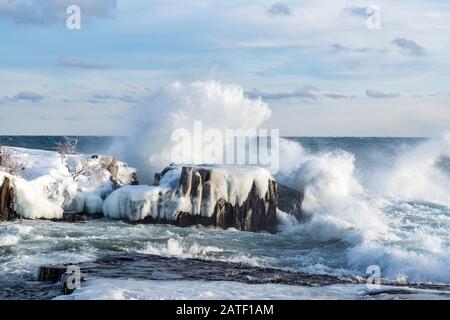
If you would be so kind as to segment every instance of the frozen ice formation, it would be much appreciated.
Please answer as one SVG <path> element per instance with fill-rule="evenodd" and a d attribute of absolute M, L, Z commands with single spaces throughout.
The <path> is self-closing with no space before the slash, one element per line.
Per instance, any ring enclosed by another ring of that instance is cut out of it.
<path fill-rule="evenodd" d="M 7 147 L 10 153 L 21 165 L 15 174 L 0 166 L 0 220 L 10 220 L 16 217 L 31 219 L 46 219 L 75 221 L 88 217 L 103 217 L 126 220 L 132 222 L 173 224 L 179 226 L 190 226 L 198 224 L 226 229 L 231 228 L 244 231 L 259 231 L 276 232 L 281 212 L 284 216 L 288 214 L 298 219 L 301 217 L 302 193 L 279 184 L 266 169 L 254 166 L 186 165 L 171 165 L 155 176 L 155 185 L 138 185 L 136 170 L 110 156 L 84 155 L 62 155 L 57 152 Z"/>
<path fill-rule="evenodd" d="M 124 219 L 137 222 L 158 223 L 168 223 L 180 226 L 189 226 L 198 224 L 215 226 L 223 229 L 232 228 L 245 231 L 261 231 L 276 232 L 278 223 L 277 216 L 277 211 L 279 199 L 283 199 L 284 211 L 297 217 L 301 217 L 301 208 L 302 194 L 286 187 L 281 188 L 291 191 L 282 195 L 278 193 L 279 185 L 267 170 L 257 167 L 248 167 L 205 165 L 199 166 L 182 165 L 168 167 L 155 177 L 155 186 L 128 186 L 116 190 L 104 201 L 103 210 L 105 216 L 118 219 Z M 287 194 L 291 199 L 286 199 Z"/>
<path fill-rule="evenodd" d="M 106 156 L 74 155 L 67 155 L 63 156 L 56 152 L 21 148 L 3 147 L 8 149 L 9 156 L 14 158 L 15 163 L 21 164 L 20 174 L 12 174 L 0 163 L 0 190 L 4 195 L 5 202 L 0 197 L 0 208 L 7 207 L 21 218 L 36 219 L 62 219 L 64 213 L 84 213 L 88 214 L 101 213 L 103 201 L 113 190 L 125 185 L 137 183 L 136 170 L 119 161 L 113 157 Z M 13 204 L 6 202 L 6 193 L 13 194 Z M 8 220 L 12 217 L 10 211 L 7 218 L 4 214 L 0 214 L 0 219 Z"/>

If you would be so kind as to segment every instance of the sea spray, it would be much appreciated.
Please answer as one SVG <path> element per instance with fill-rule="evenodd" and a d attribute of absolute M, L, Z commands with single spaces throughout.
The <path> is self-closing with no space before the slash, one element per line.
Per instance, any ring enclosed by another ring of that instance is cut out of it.
<path fill-rule="evenodd" d="M 430 139 L 420 144 L 415 148 L 399 155 L 392 167 L 381 171 L 378 177 L 374 183 L 376 187 L 374 191 L 382 194 L 400 199 L 418 200 L 434 202 L 450 206 L 450 132 L 438 138 Z"/>
<path fill-rule="evenodd" d="M 134 167 L 138 167 L 138 173 L 142 182 L 147 183 L 153 183 L 153 174 L 160 171 L 172 162 L 171 156 L 172 146 L 171 138 L 173 131 L 182 128 L 192 128 L 195 121 L 201 121 L 204 129 L 214 128 L 223 132 L 227 129 L 242 129 L 257 128 L 271 117 L 271 111 L 267 104 L 259 99 L 251 99 L 246 96 L 242 87 L 231 84 L 224 84 L 214 81 L 183 83 L 177 81 L 166 85 L 158 89 L 142 103 L 132 109 L 132 120 L 129 124 L 129 133 L 125 141 L 119 139 L 112 147 L 111 153 L 119 155 Z M 192 155 L 193 160 L 203 156 Z"/>
<path fill-rule="evenodd" d="M 449 193 L 449 177 L 446 165 L 449 153 L 448 134 L 441 138 L 428 140 L 404 152 L 398 153 L 394 162 L 378 167 L 377 172 L 370 174 L 378 181 L 365 181 L 370 186 L 378 185 L 377 192 L 365 187 L 360 181 L 355 169 L 355 155 L 343 150 L 321 151 L 310 153 L 291 145 L 290 149 L 303 156 L 297 167 L 293 166 L 291 172 L 286 172 L 277 178 L 291 186 L 305 191 L 304 210 L 312 215 L 307 223 L 282 228 L 286 234 L 302 233 L 304 239 L 315 239 L 320 242 L 335 241 L 344 241 L 347 245 L 346 259 L 348 266 L 362 273 L 370 265 L 380 265 L 383 276 L 390 279 L 420 281 L 427 279 L 433 281 L 446 282 L 450 281 L 450 275 L 446 266 L 450 263 L 448 231 L 450 227 Z"/>

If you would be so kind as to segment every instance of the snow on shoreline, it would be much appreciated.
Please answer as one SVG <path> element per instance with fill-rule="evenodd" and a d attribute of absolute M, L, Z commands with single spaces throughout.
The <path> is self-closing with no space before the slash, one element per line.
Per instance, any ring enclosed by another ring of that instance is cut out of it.
<path fill-rule="evenodd" d="M 384 299 L 441 299 L 449 292 L 430 289 L 403 288 L 402 290 L 392 286 L 385 286 L 381 289 L 371 288 L 364 284 L 339 284 L 315 287 L 280 284 L 253 284 L 231 281 L 177 280 L 156 280 L 93 278 L 85 282 L 70 295 L 55 296 L 54 300 L 296 300 L 300 299 L 313 300 L 348 300 L 371 299 L 375 300 Z"/>
<path fill-rule="evenodd" d="M 360 298 L 364 287 L 360 285 L 335 285 L 327 287 L 308 287 L 279 284 L 251 284 L 229 281 L 209 281 L 197 280 L 193 281 L 181 280 L 157 280 L 113 279 L 95 278 L 84 283 L 70 295 L 58 296 L 54 300 L 187 300 L 208 300 L 212 299 L 225 300 L 255 300 L 306 299 L 354 299 Z"/>
<path fill-rule="evenodd" d="M 14 200 L 15 210 L 20 217 L 30 219 L 61 219 L 64 212 L 75 212 L 96 213 L 102 211 L 103 199 L 113 191 L 116 187 L 130 183 L 132 175 L 136 173 L 135 169 L 128 167 L 125 163 L 118 161 L 111 157 L 83 155 L 67 155 L 63 157 L 58 152 L 23 148 L 5 147 L 18 162 L 24 164 L 20 177 L 12 175 L 0 170 L 0 186 L 6 177 L 10 179 L 14 192 Z M 98 166 L 98 162 L 113 164 L 114 159 L 115 178 L 108 168 Z M 94 171 L 90 168 L 101 168 Z"/>
<path fill-rule="evenodd" d="M 157 186 L 139 185 L 131 185 L 137 171 L 112 157 L 85 155 L 62 155 L 57 152 L 13 147 L 5 147 L 18 162 L 23 164 L 20 178 L 0 170 L 0 186 L 6 176 L 10 179 L 14 192 L 15 211 L 20 217 L 30 219 L 62 219 L 64 212 L 69 212 L 93 214 L 101 213 L 110 218 L 137 221 L 148 217 L 175 220 L 177 212 L 188 212 L 209 217 L 213 215 L 215 205 L 220 198 L 235 206 L 243 204 L 254 184 L 258 197 L 263 198 L 268 191 L 268 181 L 274 179 L 267 170 L 257 167 L 232 167 L 212 165 L 188 165 L 192 168 L 210 170 L 210 181 L 203 181 L 211 187 L 208 199 L 193 198 L 188 194 L 180 194 L 179 183 L 183 165 L 173 166 L 162 177 Z M 203 184 L 199 183 L 200 196 Z M 197 171 L 194 176 L 200 177 Z"/>

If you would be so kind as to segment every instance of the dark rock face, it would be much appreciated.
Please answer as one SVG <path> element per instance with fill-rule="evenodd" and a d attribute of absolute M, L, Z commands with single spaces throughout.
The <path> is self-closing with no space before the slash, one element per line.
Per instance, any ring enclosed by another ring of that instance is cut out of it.
<path fill-rule="evenodd" d="M 167 166 L 161 173 L 155 173 L 154 178 L 154 186 L 158 186 L 161 180 L 164 176 L 165 174 L 171 170 L 175 170 L 177 168 L 172 166 Z"/>
<path fill-rule="evenodd" d="M 271 179 L 267 180 L 268 185 L 267 192 L 261 198 L 254 182 L 250 191 L 242 205 L 236 205 L 229 202 L 222 198 L 217 199 L 215 205 L 213 202 L 214 210 L 212 215 L 206 214 L 211 203 L 216 190 L 212 190 L 216 179 L 213 168 L 191 167 L 184 166 L 181 170 L 181 174 L 176 192 L 179 196 L 190 199 L 192 208 L 190 212 L 179 212 L 176 216 L 176 220 L 169 223 L 182 227 L 186 227 L 198 224 L 215 226 L 223 229 L 232 228 L 243 231 L 249 231 L 253 232 L 264 231 L 272 233 L 276 233 L 278 224 L 276 212 L 278 207 L 281 210 L 293 215 L 298 219 L 302 216 L 301 203 L 303 199 L 303 194 L 293 189 L 280 185 L 275 181 Z M 159 174 L 155 174 L 155 184 L 157 185 L 168 171 L 175 169 L 172 167 L 168 167 Z M 153 219 L 148 217 L 144 220 L 149 223 L 163 223 L 158 219 Z"/>
<path fill-rule="evenodd" d="M 14 207 L 14 190 L 8 177 L 5 177 L 2 185 L 0 185 L 0 221 L 5 221 L 14 220 L 16 217 L 16 213 Z"/>
<path fill-rule="evenodd" d="M 102 213 L 93 213 L 95 214 L 87 213 L 86 213 L 64 212 L 62 218 L 58 219 L 51 219 L 52 221 L 59 222 L 68 222 L 72 223 L 81 222 L 85 222 L 89 220 L 98 219 L 104 218 Z"/>
<path fill-rule="evenodd" d="M 136 173 L 132 173 L 132 180 L 131 185 L 139 185 L 139 182 L 138 177 Z"/>
<path fill-rule="evenodd" d="M 232 228 L 243 231 L 261 231 L 276 232 L 277 224 L 276 212 L 277 204 L 277 183 L 273 180 L 268 180 L 268 190 L 262 199 L 258 194 L 257 189 L 254 183 L 246 199 L 241 206 L 232 204 L 221 198 L 216 202 L 210 224 L 223 229 Z M 214 191 L 211 186 L 214 178 L 212 169 L 192 167 L 183 167 L 179 182 L 179 191 L 182 196 L 187 197 L 194 202 L 200 199 L 200 212 L 182 212 L 178 214 L 177 219 L 181 226 L 188 226 L 191 222 L 188 215 L 197 215 L 205 211 L 212 200 L 212 194 Z M 192 203 L 192 207 L 195 208 L 195 203 Z"/>
<path fill-rule="evenodd" d="M 247 198 L 244 202 L 242 206 L 237 205 L 235 207 L 221 198 L 216 204 L 213 217 L 216 226 L 224 229 L 232 227 L 244 231 L 267 231 L 273 233 L 277 232 L 277 226 L 278 224 L 276 215 L 277 203 L 277 183 L 272 180 L 268 180 L 269 188 L 263 199 L 261 199 L 257 193 L 255 184 L 252 185 L 252 188 Z"/>
<path fill-rule="evenodd" d="M 302 207 L 302 203 L 304 198 L 304 193 L 291 188 L 281 184 L 278 184 L 278 209 L 287 213 L 294 216 L 298 221 L 301 221 L 303 217 Z"/>

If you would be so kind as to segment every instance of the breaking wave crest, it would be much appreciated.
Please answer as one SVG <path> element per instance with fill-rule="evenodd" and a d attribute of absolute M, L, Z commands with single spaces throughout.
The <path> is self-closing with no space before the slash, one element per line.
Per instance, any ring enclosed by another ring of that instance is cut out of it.
<path fill-rule="evenodd" d="M 184 245 L 181 241 L 174 238 L 168 239 L 166 244 L 153 243 L 149 243 L 146 248 L 139 251 L 143 253 L 165 256 L 173 256 L 194 258 L 201 257 L 206 257 L 210 255 L 215 253 L 219 253 L 223 252 L 223 249 L 217 247 L 211 246 L 202 246 L 196 243 L 189 245 Z"/>
<path fill-rule="evenodd" d="M 334 241 L 341 241 L 347 244 L 346 264 L 364 274 L 366 268 L 371 265 L 380 265 L 384 277 L 400 280 L 450 282 L 450 272 L 447 267 L 450 262 L 450 237 L 448 233 L 450 226 L 450 172 L 449 168 L 450 142 L 450 135 L 446 134 L 441 138 L 427 141 L 397 156 L 395 161 L 371 175 L 378 181 L 365 181 L 358 174 L 355 167 L 355 155 L 347 151 L 339 150 L 319 152 L 311 154 L 303 150 L 300 145 L 289 142 L 287 148 L 294 158 L 301 154 L 301 160 L 297 166 L 290 165 L 290 171 L 281 172 L 278 177 L 282 182 L 305 192 L 304 207 L 305 213 L 311 217 L 306 224 L 284 225 L 284 233 L 300 233 L 319 242 Z"/>

